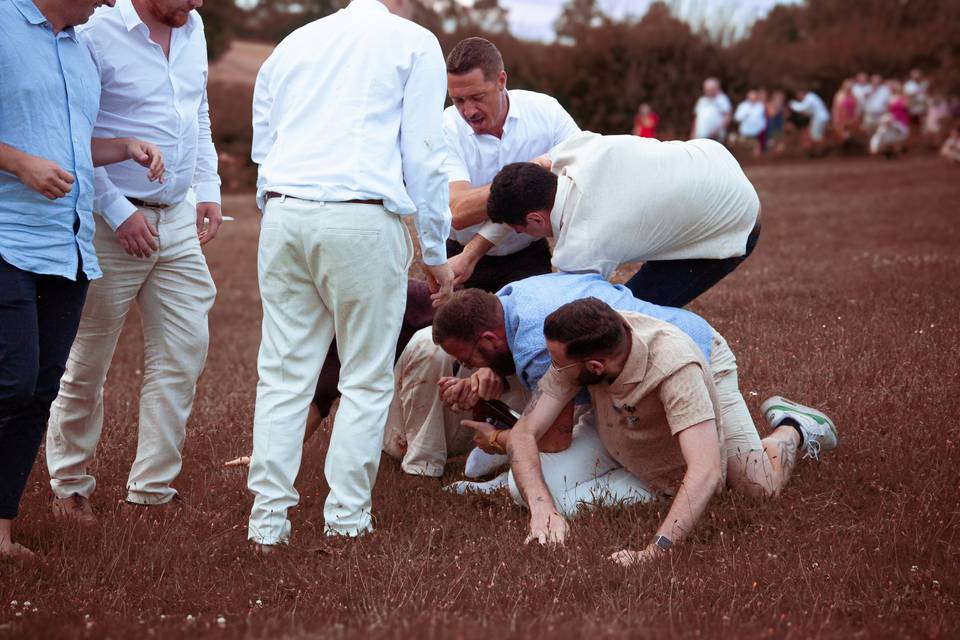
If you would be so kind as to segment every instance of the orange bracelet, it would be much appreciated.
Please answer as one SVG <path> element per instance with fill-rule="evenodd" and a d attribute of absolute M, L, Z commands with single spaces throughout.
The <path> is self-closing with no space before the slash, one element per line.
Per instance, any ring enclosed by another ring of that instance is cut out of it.
<path fill-rule="evenodd" d="M 506 453 L 506 448 L 497 441 L 501 433 L 501 429 L 494 429 L 489 439 L 490 446 L 502 453 Z"/>

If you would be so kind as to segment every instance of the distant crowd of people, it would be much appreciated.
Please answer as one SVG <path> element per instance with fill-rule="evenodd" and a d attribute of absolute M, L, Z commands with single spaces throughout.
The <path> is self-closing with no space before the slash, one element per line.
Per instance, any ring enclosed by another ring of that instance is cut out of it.
<path fill-rule="evenodd" d="M 784 151 L 784 130 L 793 113 L 799 115 L 805 123 L 801 139 L 803 148 L 812 156 L 820 156 L 831 146 L 845 146 L 859 139 L 864 139 L 871 154 L 894 158 L 905 151 L 912 134 L 918 136 L 930 146 L 940 146 L 941 157 L 960 163 L 960 98 L 931 92 L 930 83 L 921 70 L 913 69 L 905 81 L 861 72 L 843 82 L 829 107 L 817 93 L 805 88 L 795 91 L 791 100 L 784 91 L 760 88 L 748 90 L 743 101 L 734 107 L 717 78 L 709 78 L 704 81 L 702 94 L 695 104 L 690 139 L 709 138 L 731 145 L 747 145 L 756 158 L 768 152 L 778 154 Z M 649 103 L 642 103 L 634 120 L 634 135 L 656 138 L 659 118 Z"/>

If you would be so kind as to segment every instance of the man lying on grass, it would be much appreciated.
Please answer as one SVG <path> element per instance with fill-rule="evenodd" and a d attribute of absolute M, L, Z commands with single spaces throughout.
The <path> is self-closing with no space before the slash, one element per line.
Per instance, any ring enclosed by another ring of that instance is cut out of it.
<path fill-rule="evenodd" d="M 724 339 L 714 331 L 709 366 L 697 345 L 682 330 L 644 314 L 616 311 L 598 299 L 588 298 L 565 304 L 545 319 L 544 334 L 553 365 L 539 383 L 541 395 L 508 435 L 507 446 L 515 481 L 531 512 L 529 540 L 563 544 L 569 527 L 556 508 L 542 475 L 535 441 L 585 385 L 588 389 L 596 416 L 597 431 L 607 453 L 623 467 L 611 472 L 631 477 L 646 486 L 651 496 L 673 498 L 667 516 L 643 550 L 618 550 L 610 559 L 625 565 L 652 559 L 689 534 L 705 510 L 712 496 L 726 483 L 748 495 L 777 494 L 790 477 L 799 447 L 805 447 L 808 456 L 818 460 L 820 451 L 837 447 L 837 429 L 825 414 L 775 396 L 766 400 L 760 408 L 774 431 L 761 442 L 737 386 L 735 360 Z"/>

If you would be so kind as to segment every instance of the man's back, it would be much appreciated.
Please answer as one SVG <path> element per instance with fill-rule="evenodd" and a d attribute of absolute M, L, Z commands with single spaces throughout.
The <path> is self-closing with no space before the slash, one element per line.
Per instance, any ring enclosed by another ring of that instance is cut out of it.
<path fill-rule="evenodd" d="M 412 214 L 417 208 L 403 187 L 402 124 L 407 125 L 409 110 L 432 111 L 433 96 L 424 94 L 422 105 L 404 105 L 406 85 L 417 65 L 437 61 L 441 90 L 445 88 L 441 53 L 435 36 L 412 22 L 391 14 L 376 0 L 354 0 L 349 7 L 298 29 L 280 43 L 260 71 L 254 102 L 254 135 L 252 157 L 261 167 L 258 185 L 269 184 L 272 189 L 297 197 L 325 201 L 345 201 L 364 198 L 383 199 L 386 207 L 395 213 Z M 420 142 L 426 153 L 443 153 L 444 146 L 438 118 L 435 140 L 425 136 Z M 443 99 L 442 93 L 436 108 L 439 115 Z"/>
<path fill-rule="evenodd" d="M 552 262 L 558 270 L 575 272 L 598 271 L 608 277 L 618 265 L 627 262 L 695 258 L 720 259 L 743 254 L 746 239 L 756 223 L 759 207 L 758 195 L 733 156 L 722 144 L 706 139 L 667 142 L 631 136 L 606 136 L 585 132 L 552 149 L 553 172 L 560 176 L 552 220 L 556 242 Z"/>

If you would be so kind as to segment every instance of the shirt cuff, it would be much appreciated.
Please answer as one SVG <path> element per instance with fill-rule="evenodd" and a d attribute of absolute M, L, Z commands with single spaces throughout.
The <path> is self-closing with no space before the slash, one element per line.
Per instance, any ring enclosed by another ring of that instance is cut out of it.
<path fill-rule="evenodd" d="M 216 182 L 201 182 L 193 186 L 198 203 L 204 202 L 221 203 L 221 198 L 220 185 Z"/>
<path fill-rule="evenodd" d="M 105 206 L 103 211 L 98 212 L 107 222 L 111 229 L 115 231 L 124 222 L 138 209 L 126 197 L 119 197 L 107 206 Z"/>
<path fill-rule="evenodd" d="M 425 246 L 421 240 L 422 261 L 425 265 L 436 266 L 444 264 L 447 260 L 446 246 L 445 241 L 434 246 Z"/>

